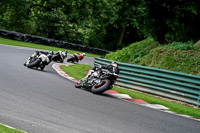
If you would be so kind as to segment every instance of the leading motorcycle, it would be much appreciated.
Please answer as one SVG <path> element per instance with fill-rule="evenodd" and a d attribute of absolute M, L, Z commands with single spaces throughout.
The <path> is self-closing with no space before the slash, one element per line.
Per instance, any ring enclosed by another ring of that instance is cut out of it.
<path fill-rule="evenodd" d="M 100 94 L 110 89 L 112 89 L 113 85 L 118 77 L 118 74 L 114 73 L 112 73 L 108 70 L 99 68 L 99 69 L 91 73 L 87 73 L 89 74 L 84 78 L 78 81 L 75 85 L 76 88 L 80 88 L 82 87 L 89 90 L 90 91 L 95 94 Z"/>
<path fill-rule="evenodd" d="M 74 54 L 70 56 L 67 60 L 67 62 L 70 62 L 75 64 L 76 63 L 77 63 L 83 59 L 85 55 L 85 53 L 79 54 L 81 53 L 74 53 Z"/>

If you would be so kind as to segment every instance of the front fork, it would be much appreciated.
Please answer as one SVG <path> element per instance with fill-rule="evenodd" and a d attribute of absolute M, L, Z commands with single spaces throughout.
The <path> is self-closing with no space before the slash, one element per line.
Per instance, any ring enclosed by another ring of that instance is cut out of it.
<path fill-rule="evenodd" d="M 83 87 L 86 81 L 86 80 L 85 78 L 81 84 L 82 88 Z"/>

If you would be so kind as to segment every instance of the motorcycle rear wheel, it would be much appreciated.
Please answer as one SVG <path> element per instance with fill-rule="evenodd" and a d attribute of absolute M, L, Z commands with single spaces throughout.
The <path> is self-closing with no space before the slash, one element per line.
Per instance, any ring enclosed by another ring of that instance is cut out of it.
<path fill-rule="evenodd" d="M 36 59 L 36 60 L 32 62 L 27 65 L 28 68 L 36 67 L 41 61 L 40 59 Z"/>
<path fill-rule="evenodd" d="M 109 89 L 110 89 L 111 81 L 107 79 L 103 80 L 102 80 L 100 84 L 96 85 L 95 85 L 91 88 L 91 92 L 95 94 L 100 94 L 104 92 Z"/>

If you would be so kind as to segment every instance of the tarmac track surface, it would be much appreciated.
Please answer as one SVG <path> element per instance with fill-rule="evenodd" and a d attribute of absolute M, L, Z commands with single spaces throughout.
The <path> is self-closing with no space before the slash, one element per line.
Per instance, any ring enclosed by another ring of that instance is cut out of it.
<path fill-rule="evenodd" d="M 52 63 L 47 66 L 44 71 L 29 69 L 23 66 L 23 64 L 26 60 L 35 50 L 33 49 L 9 46 L 5 45 L 0 45 L 0 122 L 13 127 L 32 133 L 108 133 L 198 133 L 200 130 L 200 122 L 149 108 L 117 99 L 104 95 L 95 95 L 89 92 L 74 87 L 74 83 L 58 75 L 52 67 Z M 86 58 L 81 63 L 93 64 L 93 58 Z"/>

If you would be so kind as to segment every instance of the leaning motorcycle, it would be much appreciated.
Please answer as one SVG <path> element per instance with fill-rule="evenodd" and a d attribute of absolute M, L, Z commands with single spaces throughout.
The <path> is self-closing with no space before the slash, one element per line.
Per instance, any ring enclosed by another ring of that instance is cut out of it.
<path fill-rule="evenodd" d="M 42 70 L 44 70 L 45 66 L 49 64 L 51 61 L 52 55 L 51 54 L 45 55 L 47 54 L 37 54 L 35 53 L 31 56 L 30 56 L 24 64 L 24 66 L 27 66 L 29 68 L 34 68 L 32 67 L 39 68 Z"/>
<path fill-rule="evenodd" d="M 67 51 L 59 51 L 52 56 L 52 61 L 57 62 L 63 63 L 65 58 L 67 57 Z"/>
<path fill-rule="evenodd" d="M 83 60 L 83 56 L 79 55 L 81 54 L 75 53 L 68 58 L 70 59 L 67 59 L 67 62 L 76 63 L 78 63 L 82 58 Z"/>
<path fill-rule="evenodd" d="M 109 71 L 105 69 L 98 69 L 100 70 L 95 71 L 89 76 L 88 77 L 86 76 L 88 78 L 84 78 L 78 81 L 75 85 L 76 88 L 80 88 L 82 87 L 89 90 L 90 91 L 95 94 L 100 94 L 110 89 L 112 89 L 113 85 L 118 77 L 118 74 L 114 73 L 112 73 Z"/>

